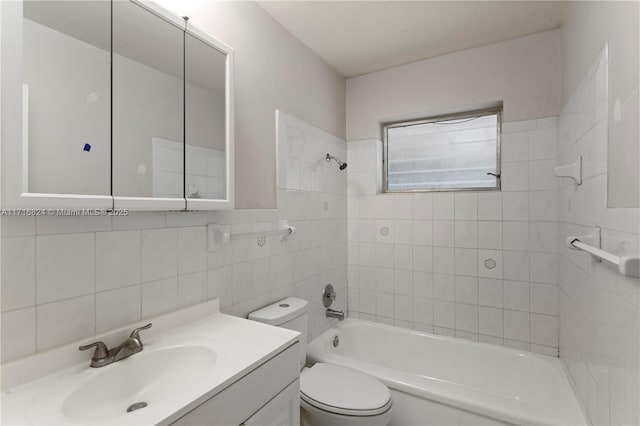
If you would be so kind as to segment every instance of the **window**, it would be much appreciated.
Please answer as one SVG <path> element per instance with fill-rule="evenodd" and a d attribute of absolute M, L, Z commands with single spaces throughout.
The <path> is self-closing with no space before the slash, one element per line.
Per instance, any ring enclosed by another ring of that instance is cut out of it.
<path fill-rule="evenodd" d="M 384 192 L 431 191 L 482 190 L 500 190 L 500 145 L 501 109 L 472 111 L 405 122 L 384 125 Z"/>

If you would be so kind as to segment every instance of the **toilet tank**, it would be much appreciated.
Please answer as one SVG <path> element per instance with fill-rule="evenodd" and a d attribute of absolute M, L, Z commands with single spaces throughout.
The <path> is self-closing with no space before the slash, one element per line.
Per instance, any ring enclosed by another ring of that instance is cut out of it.
<path fill-rule="evenodd" d="M 300 332 L 300 368 L 304 367 L 306 358 L 307 329 L 308 325 L 308 301 L 293 297 L 289 297 L 264 307 L 249 314 L 248 319 Z"/>

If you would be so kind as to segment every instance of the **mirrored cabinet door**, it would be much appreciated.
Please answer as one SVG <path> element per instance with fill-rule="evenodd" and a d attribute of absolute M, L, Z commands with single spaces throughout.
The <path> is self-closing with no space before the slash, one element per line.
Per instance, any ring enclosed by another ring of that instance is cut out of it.
<path fill-rule="evenodd" d="M 226 71 L 227 55 L 194 34 L 187 32 L 185 36 L 185 104 L 186 108 L 185 121 L 185 190 L 188 206 L 197 204 L 197 200 L 227 200 L 226 129 Z"/>
<path fill-rule="evenodd" d="M 0 116 L 2 136 L 2 190 L 0 194 L 3 208 L 85 208 L 147 210 L 233 209 L 233 49 L 192 26 L 188 19 L 176 15 L 149 1 L 129 0 L 40 0 L 0 1 Z"/>
<path fill-rule="evenodd" d="M 179 21 L 172 21 L 153 12 L 137 2 L 113 1 L 113 192 L 116 207 L 159 209 L 185 209 L 184 174 L 184 24 Z M 147 199 L 153 199 L 155 203 L 149 204 Z"/>
<path fill-rule="evenodd" d="M 110 26 L 111 6 L 109 1 L 27 1 L 22 2 L 22 134 L 23 190 L 28 193 L 109 196 L 111 192 L 110 124 Z"/>

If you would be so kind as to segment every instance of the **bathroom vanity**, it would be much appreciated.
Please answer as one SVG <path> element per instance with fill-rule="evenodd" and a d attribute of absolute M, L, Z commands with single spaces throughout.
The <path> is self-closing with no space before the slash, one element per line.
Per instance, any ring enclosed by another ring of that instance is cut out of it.
<path fill-rule="evenodd" d="M 49 214 L 59 209 L 142 210 L 212 210 L 233 208 L 234 185 L 233 48 L 192 25 L 199 17 L 181 17 L 149 1 L 81 0 L 71 1 L 26 1 L 0 2 L 1 108 L 3 176 L 2 206 L 11 209 L 34 209 L 32 215 Z"/>
<path fill-rule="evenodd" d="M 217 300 L 151 319 L 154 327 L 141 333 L 144 344 L 143 351 L 104 367 L 94 368 L 89 367 L 90 353 L 78 351 L 78 342 L 2 366 L 2 424 L 76 424 L 127 425 L 131 424 L 188 425 L 284 425 L 299 424 L 299 333 L 219 313 Z M 121 341 L 137 324 L 132 325 L 91 339 L 104 341 L 109 345 Z"/>

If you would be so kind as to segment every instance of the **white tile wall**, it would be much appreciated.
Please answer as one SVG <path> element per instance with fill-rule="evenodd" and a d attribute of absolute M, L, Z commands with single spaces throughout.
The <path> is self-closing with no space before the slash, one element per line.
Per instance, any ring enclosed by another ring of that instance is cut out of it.
<path fill-rule="evenodd" d="M 84 295 L 93 294 L 95 286 L 95 234 L 91 233 L 76 234 L 46 235 L 36 237 L 36 296 L 35 300 L 38 304 L 42 304 Z"/>
<path fill-rule="evenodd" d="M 2 294 L 1 302 L 2 312 L 32 306 L 35 299 L 35 277 L 36 273 L 35 269 L 35 238 L 31 237 L 4 237 L 2 240 L 2 263 L 0 267 L 2 285 L 4 290 Z"/>
<path fill-rule="evenodd" d="M 104 291 L 138 283 L 141 281 L 141 264 L 140 259 L 141 253 L 140 246 L 141 242 L 140 231 L 123 231 L 101 232 L 96 233 L 96 244 L 95 248 L 96 254 L 96 291 Z"/>
<path fill-rule="evenodd" d="M 310 303 L 310 331 L 312 338 L 328 327 L 330 322 L 324 315 L 320 298 L 322 286 L 332 282 L 339 294 L 334 308 L 347 310 L 347 176 L 334 164 L 327 164 L 323 157 L 328 152 L 347 160 L 345 142 L 285 114 L 279 114 L 279 210 L 245 210 L 203 213 L 152 212 L 131 214 L 125 217 L 2 217 L 1 360 L 6 362 L 115 328 L 124 324 L 213 298 L 219 298 L 224 312 L 242 316 L 259 307 L 291 295 L 307 299 Z M 208 253 L 206 247 L 206 223 L 218 223 L 237 232 L 245 230 L 266 230 L 276 226 L 278 219 L 286 219 L 297 228 L 297 234 L 286 242 L 280 242 L 277 237 L 268 237 L 265 246 L 259 247 L 254 240 L 236 240 L 219 251 Z M 404 309 L 411 301 L 400 299 L 390 301 L 390 308 Z M 375 226 L 370 226 L 371 238 L 375 236 Z M 287 162 L 292 165 L 290 170 L 284 170 Z"/>
<path fill-rule="evenodd" d="M 177 262 L 178 264 L 177 228 L 167 228 L 163 229 L 153 229 L 141 231 L 141 275 L 142 283 L 169 277 L 177 276 L 178 272 Z"/>
<path fill-rule="evenodd" d="M 503 191 L 496 192 L 381 194 L 380 142 L 371 140 L 348 143 L 349 157 L 349 315 L 408 327 L 549 354 L 557 355 L 557 296 L 556 203 L 557 183 L 552 173 L 555 166 L 557 139 L 557 117 L 503 124 L 502 155 Z"/>
<path fill-rule="evenodd" d="M 563 180 L 558 197 L 559 232 L 558 237 L 560 250 L 559 323 L 560 353 L 589 423 L 596 425 L 625 425 L 640 424 L 640 280 L 622 276 L 605 264 L 594 262 L 588 254 L 567 249 L 562 242 L 567 236 L 588 234 L 592 226 L 602 226 L 602 248 L 620 255 L 640 253 L 640 209 L 611 209 L 606 207 L 607 131 L 609 126 L 607 77 L 608 69 L 606 46 L 560 114 L 558 164 L 566 164 L 574 161 L 579 154 L 584 158 L 584 183 L 579 186 Z M 537 312 L 544 313 L 553 308 L 553 297 L 548 287 L 538 287 L 530 299 Z M 555 338 L 536 328 L 543 326 L 544 317 L 532 330 L 540 341 Z"/>
<path fill-rule="evenodd" d="M 36 350 L 39 352 L 58 346 L 62 343 L 75 340 L 77 336 L 81 337 L 88 336 L 95 333 L 96 324 L 95 305 L 95 294 L 91 295 L 76 297 L 36 306 Z M 13 325 L 19 327 L 19 324 Z"/>
<path fill-rule="evenodd" d="M 141 318 L 141 293 L 138 284 L 113 290 L 101 292 L 96 294 L 96 332 L 100 333 L 108 331 L 135 321 Z"/>

